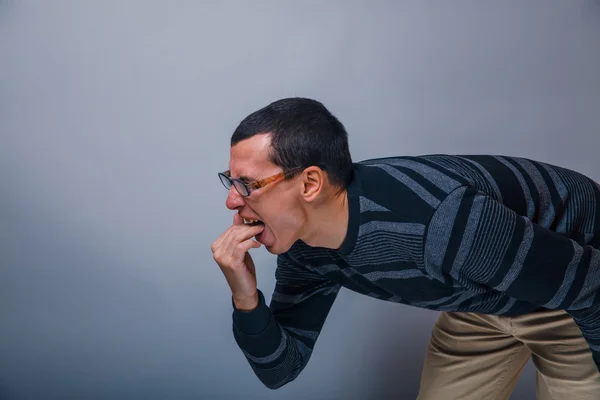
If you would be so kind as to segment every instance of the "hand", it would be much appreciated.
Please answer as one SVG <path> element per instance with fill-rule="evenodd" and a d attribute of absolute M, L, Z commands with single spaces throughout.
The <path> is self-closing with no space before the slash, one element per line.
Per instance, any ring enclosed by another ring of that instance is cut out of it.
<path fill-rule="evenodd" d="M 264 225 L 245 225 L 241 216 L 236 213 L 233 219 L 233 225 L 224 232 L 211 246 L 213 257 L 221 269 L 230 287 L 236 308 L 243 310 L 253 310 L 258 304 L 258 297 L 255 267 L 252 258 L 248 252 L 250 248 L 259 248 L 261 244 L 252 238 L 264 230 Z"/>

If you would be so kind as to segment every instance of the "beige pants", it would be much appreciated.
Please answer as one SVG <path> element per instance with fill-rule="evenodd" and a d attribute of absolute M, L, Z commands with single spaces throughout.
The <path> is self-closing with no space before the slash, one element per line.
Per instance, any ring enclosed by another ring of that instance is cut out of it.
<path fill-rule="evenodd" d="M 434 326 L 431 339 L 426 354 L 418 400 L 492 400 L 509 399 L 521 372 L 530 356 L 537 371 L 537 399 L 600 400 L 600 374 L 592 359 L 591 352 L 580 331 L 570 316 L 563 311 L 542 311 L 518 317 L 505 317 L 468 313 L 442 313 Z"/>

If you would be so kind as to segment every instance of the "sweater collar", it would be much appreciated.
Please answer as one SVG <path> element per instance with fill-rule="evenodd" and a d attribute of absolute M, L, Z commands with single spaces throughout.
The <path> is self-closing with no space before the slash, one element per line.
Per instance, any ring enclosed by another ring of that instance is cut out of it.
<path fill-rule="evenodd" d="M 347 232 L 345 238 L 337 252 L 342 256 L 346 256 L 352 252 L 355 246 L 358 234 L 358 231 L 360 223 L 360 205 L 359 198 L 362 191 L 362 187 L 359 174 L 355 163 L 353 166 L 353 177 L 347 189 L 348 205 L 348 212 L 349 214 Z"/>

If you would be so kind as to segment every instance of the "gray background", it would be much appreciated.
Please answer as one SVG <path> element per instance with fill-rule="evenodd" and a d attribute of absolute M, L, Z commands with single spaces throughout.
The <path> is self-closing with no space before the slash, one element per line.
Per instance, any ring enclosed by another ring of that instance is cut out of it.
<path fill-rule="evenodd" d="M 348 127 L 353 158 L 432 153 L 489 153 L 525 156 L 562 165 L 600 179 L 600 2 L 595 0 L 429 1 L 84 1 L 0 0 L 0 399 L 8 399 L 411 399 L 416 395 L 423 354 L 436 313 L 382 302 L 343 290 L 326 323 L 310 363 L 297 380 L 275 392 L 265 388 L 253 374 L 232 338 L 230 292 L 211 254 L 210 243 L 229 226 L 233 214 L 224 207 L 226 193 L 215 174 L 227 167 L 229 136 L 243 116 L 277 98 L 295 95 L 314 97 L 324 102 Z M 254 251 L 260 287 L 269 299 L 274 282 L 274 257 L 262 249 Z M 531 399 L 535 393 L 535 374 L 529 364 L 512 398 Z"/>

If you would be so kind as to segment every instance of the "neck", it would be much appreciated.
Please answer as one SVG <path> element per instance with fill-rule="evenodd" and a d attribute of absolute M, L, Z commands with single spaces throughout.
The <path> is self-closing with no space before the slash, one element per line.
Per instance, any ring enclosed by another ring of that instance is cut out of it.
<path fill-rule="evenodd" d="M 306 219 L 307 223 L 303 240 L 308 246 L 336 249 L 340 248 L 346 236 L 348 227 L 349 216 L 347 191 L 336 196 L 332 195 L 326 200 L 307 211 Z"/>

